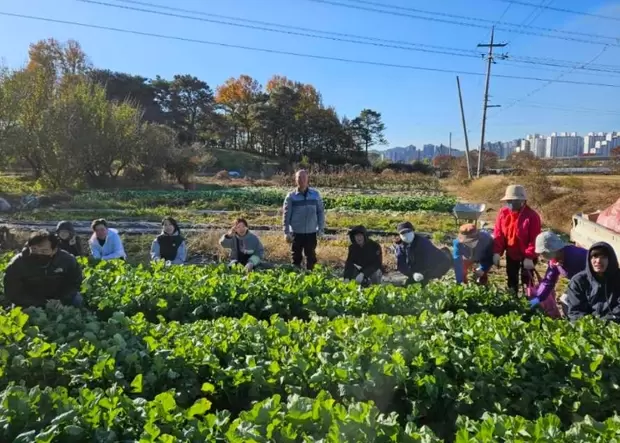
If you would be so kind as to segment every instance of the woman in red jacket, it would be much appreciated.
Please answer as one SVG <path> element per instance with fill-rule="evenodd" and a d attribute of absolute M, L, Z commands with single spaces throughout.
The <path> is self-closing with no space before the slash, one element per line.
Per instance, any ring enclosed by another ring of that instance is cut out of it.
<path fill-rule="evenodd" d="M 519 274 L 521 274 L 521 282 L 529 285 L 531 273 L 537 261 L 537 255 L 535 251 L 535 239 L 541 232 L 541 220 L 539 215 L 527 205 L 527 199 L 525 189 L 519 185 L 511 185 L 507 187 L 505 195 L 502 200 L 507 205 L 500 210 L 494 228 L 494 255 L 493 259 L 495 266 L 499 265 L 501 257 L 506 251 L 506 269 L 509 289 L 517 293 L 519 289 Z"/>

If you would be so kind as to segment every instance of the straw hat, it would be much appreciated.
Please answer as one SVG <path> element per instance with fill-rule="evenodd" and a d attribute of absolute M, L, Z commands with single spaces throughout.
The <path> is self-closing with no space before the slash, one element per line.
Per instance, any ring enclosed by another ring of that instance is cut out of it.
<path fill-rule="evenodd" d="M 528 199 L 527 198 L 526 192 L 524 187 L 520 185 L 509 185 L 506 189 L 505 196 L 500 201 L 520 200 L 524 201 Z"/>

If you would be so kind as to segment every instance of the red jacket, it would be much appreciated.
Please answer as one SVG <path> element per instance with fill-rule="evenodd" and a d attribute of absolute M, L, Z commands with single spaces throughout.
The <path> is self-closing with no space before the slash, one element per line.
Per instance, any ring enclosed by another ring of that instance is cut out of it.
<path fill-rule="evenodd" d="M 517 244 L 512 247 L 508 247 L 505 227 L 506 219 L 510 213 L 510 209 L 506 207 L 502 208 L 499 213 L 494 228 L 494 253 L 502 255 L 505 251 L 507 256 L 514 260 L 534 259 L 538 256 L 535 252 L 535 242 L 536 238 L 541 232 L 541 220 L 539 215 L 532 209 L 528 206 L 524 206 L 519 215 L 517 230 Z"/>

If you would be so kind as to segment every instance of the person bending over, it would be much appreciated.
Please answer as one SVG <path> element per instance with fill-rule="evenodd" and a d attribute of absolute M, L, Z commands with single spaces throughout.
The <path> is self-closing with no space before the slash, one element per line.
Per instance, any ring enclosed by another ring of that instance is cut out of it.
<path fill-rule="evenodd" d="M 151 246 L 151 260 L 156 261 L 163 260 L 168 263 L 173 264 L 182 264 L 186 261 L 187 251 L 185 239 L 181 235 L 180 229 L 176 220 L 171 217 L 167 217 L 162 220 L 162 233 L 156 237 Z"/>
<path fill-rule="evenodd" d="M 40 231 L 31 235 L 25 248 L 11 260 L 6 269 L 4 279 L 4 289 L 6 297 L 10 302 L 18 306 L 25 307 L 33 306 L 38 307 L 44 306 L 48 300 L 59 300 L 62 304 L 78 306 L 82 304 L 82 298 L 79 293 L 82 282 L 82 274 L 81 269 L 75 257 L 69 253 L 58 248 L 58 239 L 54 232 Z"/>
<path fill-rule="evenodd" d="M 247 221 L 243 218 L 239 218 L 227 234 L 223 235 L 220 239 L 220 245 L 224 248 L 231 249 L 231 265 L 239 264 L 245 266 L 246 271 L 249 272 L 259 266 L 264 256 L 264 248 L 259 238 L 253 233 L 249 229 Z"/>
<path fill-rule="evenodd" d="M 483 231 L 479 231 L 475 224 L 465 224 L 460 227 L 458 236 L 453 243 L 453 255 L 455 275 L 457 284 L 468 283 L 468 274 L 473 268 L 473 273 L 477 284 L 486 285 L 488 282 L 488 273 L 493 265 L 493 239 L 490 234 Z"/>

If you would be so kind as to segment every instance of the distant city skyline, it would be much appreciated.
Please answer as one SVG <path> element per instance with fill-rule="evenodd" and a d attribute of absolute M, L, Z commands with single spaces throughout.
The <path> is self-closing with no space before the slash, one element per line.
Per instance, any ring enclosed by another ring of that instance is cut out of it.
<path fill-rule="evenodd" d="M 583 135 L 573 131 L 571 132 L 552 132 L 548 135 L 536 133 L 529 134 L 524 137 L 506 141 L 490 141 L 485 143 L 484 149 L 497 154 L 500 159 L 505 159 L 513 153 L 518 152 L 532 152 L 536 157 L 545 158 L 560 158 L 575 157 L 586 155 L 608 157 L 613 149 L 620 146 L 620 132 L 589 132 Z M 409 162 L 417 160 L 431 159 L 438 155 L 447 155 L 451 148 L 443 144 L 424 144 L 421 149 L 412 144 L 404 147 L 395 147 L 382 150 L 376 150 L 383 158 L 395 162 Z M 461 157 L 465 153 L 460 149 L 452 148 L 452 155 Z M 470 147 L 470 151 L 477 150 L 477 147 Z"/>

